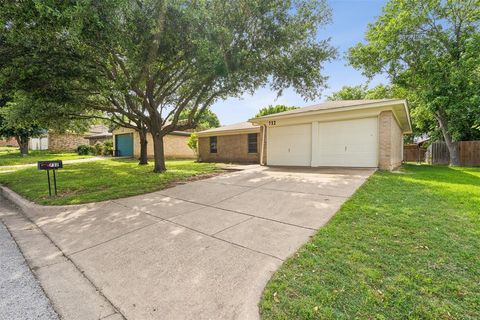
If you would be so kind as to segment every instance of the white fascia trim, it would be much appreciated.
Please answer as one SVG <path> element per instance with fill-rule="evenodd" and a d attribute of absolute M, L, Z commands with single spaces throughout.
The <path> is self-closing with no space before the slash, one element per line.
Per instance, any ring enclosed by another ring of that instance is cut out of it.
<path fill-rule="evenodd" d="M 405 105 L 405 100 L 401 99 L 396 99 L 398 100 L 393 100 L 389 101 L 364 104 L 359 104 L 346 107 L 340 107 L 325 109 L 307 111 L 289 114 L 275 114 L 262 117 L 258 118 L 252 118 L 247 121 L 252 123 L 259 124 L 273 119 L 273 120 L 277 119 L 295 117 L 299 117 L 308 115 L 313 114 L 311 115 L 326 113 L 332 113 L 337 112 L 354 110 L 371 108 L 385 106 L 397 105 L 401 103 Z"/>
<path fill-rule="evenodd" d="M 333 113 L 356 110 L 360 110 L 364 109 L 375 108 L 388 107 L 398 105 L 403 105 L 405 110 L 409 127 L 407 131 L 402 129 L 403 133 L 412 133 L 411 121 L 408 106 L 406 100 L 402 99 L 393 100 L 384 102 L 378 102 L 366 104 L 356 105 L 348 107 L 340 107 L 328 109 L 307 111 L 293 114 L 278 115 L 264 116 L 266 117 L 248 119 L 248 121 L 254 124 L 261 125 L 266 123 L 271 120 L 283 119 L 292 118 L 303 117 L 311 115 L 315 115 Z M 397 118 L 398 123 L 400 123 Z"/>
<path fill-rule="evenodd" d="M 220 136 L 233 135 L 245 134 L 252 133 L 259 133 L 260 131 L 260 127 L 256 128 L 243 129 L 231 130 L 227 130 L 221 131 L 223 130 L 211 132 L 197 133 L 197 136 L 200 137 Z"/>

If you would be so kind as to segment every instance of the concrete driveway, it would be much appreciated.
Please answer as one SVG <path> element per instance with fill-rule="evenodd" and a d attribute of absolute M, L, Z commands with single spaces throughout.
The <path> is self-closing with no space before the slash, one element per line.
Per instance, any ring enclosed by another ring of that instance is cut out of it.
<path fill-rule="evenodd" d="M 308 169 L 255 167 L 250 169 L 189 183 L 154 193 L 95 204 L 71 207 L 44 207 L 29 216 L 35 223 L 82 272 L 119 313 L 128 319 L 258 319 L 257 305 L 264 287 L 273 272 L 323 225 L 330 219 L 342 204 L 374 171 L 365 169 Z"/>

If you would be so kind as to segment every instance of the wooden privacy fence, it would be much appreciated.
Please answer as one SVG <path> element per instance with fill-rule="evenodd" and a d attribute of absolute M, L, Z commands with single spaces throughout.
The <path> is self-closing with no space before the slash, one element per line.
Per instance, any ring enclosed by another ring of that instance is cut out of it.
<path fill-rule="evenodd" d="M 459 143 L 460 155 L 460 162 L 462 166 L 480 166 L 480 141 L 460 141 Z"/>
<path fill-rule="evenodd" d="M 404 161 L 415 162 L 424 162 L 425 160 L 426 149 L 422 147 L 420 147 L 416 144 L 408 144 L 404 145 L 404 158 L 403 156 Z"/>
<path fill-rule="evenodd" d="M 480 141 L 458 141 L 459 148 L 460 166 L 480 166 Z M 426 157 L 428 163 L 435 164 L 449 164 L 449 152 L 447 147 L 444 142 L 436 142 L 431 144 L 431 145 L 428 149 Z"/>

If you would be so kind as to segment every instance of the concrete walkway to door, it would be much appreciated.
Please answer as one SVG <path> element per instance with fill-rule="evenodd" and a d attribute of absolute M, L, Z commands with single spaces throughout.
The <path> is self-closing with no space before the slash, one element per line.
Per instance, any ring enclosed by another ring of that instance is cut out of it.
<path fill-rule="evenodd" d="M 342 204 L 375 171 L 368 169 L 339 169 L 250 167 L 250 169 L 185 184 L 157 192 L 128 198 L 87 205 L 56 207 L 41 207 L 26 213 L 29 217 L 88 279 L 117 312 L 119 317 L 132 319 L 258 319 L 258 304 L 263 288 L 274 271 L 321 227 L 330 219 Z"/>

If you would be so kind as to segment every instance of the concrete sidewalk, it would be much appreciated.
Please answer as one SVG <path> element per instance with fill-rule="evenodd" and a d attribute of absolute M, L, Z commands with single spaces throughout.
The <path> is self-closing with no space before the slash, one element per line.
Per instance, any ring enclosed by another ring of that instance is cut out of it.
<path fill-rule="evenodd" d="M 49 300 L 44 293 L 41 287 L 33 275 L 22 254 L 5 226 L 0 222 L 0 320 L 25 319 L 50 320 L 57 320 L 58 317 L 51 305 Z M 6 215 L 12 213 L 12 208 L 8 207 L 4 200 L 0 204 L 0 216 Z"/>
<path fill-rule="evenodd" d="M 110 307 L 105 313 L 113 312 L 128 319 L 259 319 L 258 304 L 263 288 L 274 271 L 332 217 L 345 201 L 375 170 L 346 169 L 282 168 L 253 167 L 246 170 L 188 183 L 153 193 L 117 200 L 78 206 L 45 207 L 28 204 L 23 206 L 25 212 L 35 224 L 61 251 L 62 256 L 80 271 Z M 62 264 L 57 262 L 51 269 Z M 84 319 L 95 319 L 84 315 Z M 62 273 L 59 268 L 54 274 Z"/>

